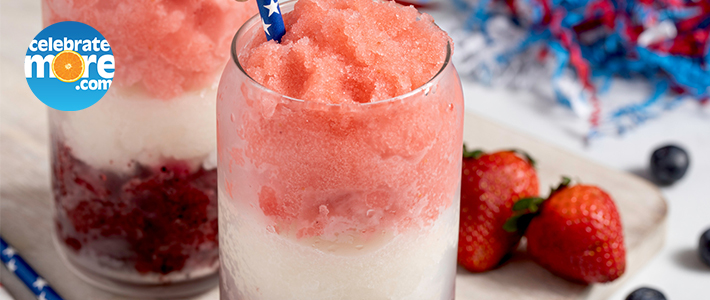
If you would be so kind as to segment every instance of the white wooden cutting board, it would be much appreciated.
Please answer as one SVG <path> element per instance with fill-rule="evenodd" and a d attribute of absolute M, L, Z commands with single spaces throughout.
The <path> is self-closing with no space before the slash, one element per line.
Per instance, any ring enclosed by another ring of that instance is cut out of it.
<path fill-rule="evenodd" d="M 599 300 L 607 298 L 627 280 L 631 277 L 660 250 L 664 241 L 667 211 L 667 206 L 660 191 L 649 182 L 629 173 L 613 170 L 589 161 L 557 148 L 501 126 L 475 115 L 466 115 L 464 137 L 467 144 L 489 150 L 515 148 L 523 149 L 537 160 L 542 196 L 546 196 L 550 187 L 558 184 L 562 175 L 567 175 L 584 183 L 595 184 L 606 190 L 615 200 L 622 219 L 627 252 L 627 272 L 620 278 L 611 284 L 596 284 L 588 286 L 568 282 L 551 274 L 528 259 L 523 251 L 519 251 L 505 264 L 498 269 L 481 274 L 472 274 L 459 267 L 456 285 L 456 298 L 466 300 L 501 300 L 506 299 L 529 300 L 544 300 L 571 299 Z"/>
<path fill-rule="evenodd" d="M 465 140 L 469 146 L 487 150 L 517 148 L 527 150 L 537 161 L 543 194 L 551 186 L 558 183 L 561 175 L 569 175 L 586 183 L 596 184 L 607 190 L 616 201 L 623 222 L 627 246 L 627 273 L 613 284 L 587 286 L 571 283 L 556 277 L 528 260 L 522 251 L 515 254 L 511 260 L 496 270 L 481 274 L 471 274 L 459 268 L 456 284 L 456 298 L 461 300 L 488 299 L 494 300 L 513 299 L 547 300 L 564 299 L 604 299 L 652 258 L 662 246 L 667 209 L 666 204 L 659 191 L 651 184 L 631 174 L 608 169 L 469 113 L 465 120 Z M 1 178 L 0 187 L 0 233 L 66 299 L 116 300 L 124 298 L 109 294 L 85 284 L 63 265 L 51 242 L 52 224 L 48 169 L 49 165 L 45 113 L 41 103 L 29 95 L 20 98 L 4 99 L 0 133 Z M 2 267 L 2 283 L 19 300 L 34 299 L 27 289 Z M 215 300 L 219 298 L 216 289 L 195 299 Z"/>

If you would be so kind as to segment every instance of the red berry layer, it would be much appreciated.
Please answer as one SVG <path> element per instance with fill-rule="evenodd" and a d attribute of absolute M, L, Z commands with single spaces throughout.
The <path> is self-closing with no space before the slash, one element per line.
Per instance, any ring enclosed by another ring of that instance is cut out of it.
<path fill-rule="evenodd" d="M 60 142 L 53 144 L 53 174 L 52 183 L 56 209 L 56 227 L 59 240 L 78 255 L 89 253 L 93 255 L 125 263 L 120 268 L 133 268 L 141 274 L 167 274 L 178 271 L 190 272 L 190 268 L 214 266 L 218 259 L 217 224 L 217 174 L 215 169 L 211 170 L 199 169 L 191 172 L 185 162 L 171 162 L 155 167 L 135 166 L 136 172 L 129 176 L 98 170 L 82 162 L 73 156 L 70 148 Z"/>

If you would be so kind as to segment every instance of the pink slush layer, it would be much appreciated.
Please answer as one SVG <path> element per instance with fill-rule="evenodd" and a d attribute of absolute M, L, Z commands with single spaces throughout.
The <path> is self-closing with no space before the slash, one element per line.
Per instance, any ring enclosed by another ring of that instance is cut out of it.
<path fill-rule="evenodd" d="M 385 231 L 396 232 L 429 227 L 453 202 L 459 178 L 461 147 L 460 115 L 462 108 L 461 100 L 452 94 L 441 93 L 443 97 L 437 101 L 422 101 L 418 99 L 412 105 L 394 105 L 388 109 L 365 110 L 351 114 L 332 113 L 327 111 L 310 111 L 294 114 L 289 112 L 290 108 L 278 109 L 270 120 L 261 119 L 257 116 L 245 125 L 242 133 L 248 144 L 243 150 L 233 148 L 229 154 L 234 167 L 249 161 L 261 168 L 275 167 L 272 172 L 263 174 L 261 186 L 257 188 L 259 208 L 273 221 L 277 232 L 293 231 L 297 237 L 319 236 L 327 240 L 333 240 L 343 233 L 367 236 Z"/>
<path fill-rule="evenodd" d="M 186 91 L 200 88 L 212 84 L 228 60 L 230 43 L 237 30 L 248 18 L 257 13 L 256 5 L 253 0 L 244 3 L 231 0 L 130 0 L 44 0 L 44 22 L 48 25 L 63 21 L 80 21 L 93 27 L 103 34 L 110 44 L 115 55 L 116 67 L 113 85 L 130 86 L 140 82 L 149 93 L 159 98 L 168 99 L 179 95 Z"/>
<path fill-rule="evenodd" d="M 291 97 L 324 103 L 371 102 L 390 98 L 407 93 L 425 84 L 440 70 L 446 57 L 446 47 L 450 37 L 435 25 L 431 16 L 419 13 L 415 8 L 402 6 L 389 1 L 381 2 L 369 0 L 340 0 L 334 1 L 302 0 L 295 4 L 293 12 L 285 14 L 286 33 L 280 45 L 273 41 L 267 42 L 264 35 L 253 41 L 249 51 L 240 55 L 239 59 L 246 71 L 252 78 L 273 90 Z"/>

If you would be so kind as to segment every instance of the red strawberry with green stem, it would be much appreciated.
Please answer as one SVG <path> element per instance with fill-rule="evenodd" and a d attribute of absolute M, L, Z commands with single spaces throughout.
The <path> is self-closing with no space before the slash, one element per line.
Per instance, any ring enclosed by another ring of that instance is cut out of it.
<path fill-rule="evenodd" d="M 562 184 L 552 192 L 547 200 L 536 198 L 521 200 L 514 205 L 513 209 L 518 212 L 527 212 L 510 219 L 506 226 L 508 230 L 520 228 L 519 232 L 524 231 L 527 238 L 527 251 L 534 261 L 552 273 L 572 281 L 584 283 L 607 282 L 615 280 L 623 274 L 625 269 L 625 249 L 621 221 L 616 207 L 611 197 L 599 187 L 588 185 L 578 185 L 570 186 L 570 178 L 564 178 Z"/>
<path fill-rule="evenodd" d="M 517 200 L 537 195 L 539 190 L 539 182 L 534 166 L 534 161 L 524 153 L 522 158 L 514 151 L 502 151 L 485 155 L 482 151 L 467 151 L 464 144 L 464 150 L 462 170 L 461 203 L 458 255 L 458 263 L 472 272 L 482 272 L 493 268 L 498 265 L 506 255 L 515 249 L 521 237 L 520 233 L 511 233 L 504 230 L 503 225 L 513 214 L 512 207 Z"/>

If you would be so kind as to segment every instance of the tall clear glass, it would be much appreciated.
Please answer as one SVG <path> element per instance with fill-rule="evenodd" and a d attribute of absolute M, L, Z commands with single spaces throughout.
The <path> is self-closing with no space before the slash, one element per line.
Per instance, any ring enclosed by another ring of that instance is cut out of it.
<path fill-rule="evenodd" d="M 171 0 L 42 0 L 44 26 L 63 21 L 81 21 L 99 30 L 109 42 L 115 55 L 116 69 L 113 83 L 104 98 L 90 108 L 76 112 L 50 111 L 52 182 L 55 205 L 56 244 L 71 270 L 90 283 L 113 292 L 134 296 L 172 298 L 198 293 L 217 285 L 218 254 L 217 191 L 215 109 L 219 75 L 229 57 L 229 48 L 233 33 L 242 23 L 256 12 L 256 4 L 222 0 L 175 1 Z"/>
<path fill-rule="evenodd" d="M 374 103 L 338 105 L 317 103 L 291 98 L 268 89 L 249 77 L 238 62 L 238 54 L 256 34 L 263 34 L 260 19 L 253 18 L 244 24 L 235 37 L 232 46 L 232 61 L 226 66 L 219 87 L 217 104 L 221 300 L 246 299 L 424 299 L 453 300 L 457 249 L 463 118 L 463 98 L 459 78 L 450 60 L 451 48 L 447 49 L 447 59 L 439 73 L 423 86 L 404 95 Z M 292 11 L 294 2 L 282 3 L 282 12 Z"/>

